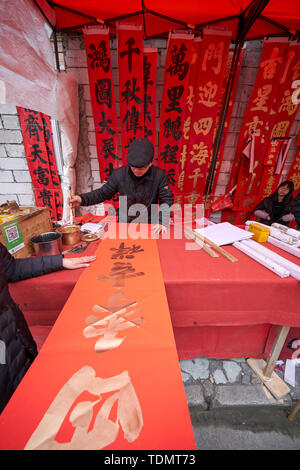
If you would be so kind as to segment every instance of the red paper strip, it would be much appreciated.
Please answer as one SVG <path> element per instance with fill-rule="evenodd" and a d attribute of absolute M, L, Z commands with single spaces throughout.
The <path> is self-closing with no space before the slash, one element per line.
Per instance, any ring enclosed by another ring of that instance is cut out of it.
<path fill-rule="evenodd" d="M 52 173 L 50 167 L 49 157 L 53 160 L 54 155 L 48 154 L 45 136 L 49 140 L 50 144 L 49 150 L 51 153 L 51 134 L 49 124 L 50 120 L 45 122 L 47 125 L 44 133 L 43 115 L 39 112 L 24 108 L 17 107 L 20 122 L 26 157 L 33 187 L 36 205 L 39 207 L 46 206 L 50 209 L 51 219 L 58 220 L 57 215 L 55 197 L 54 192 L 56 188 L 59 193 L 57 186 L 58 182 L 56 164 L 54 170 L 54 183 L 52 179 Z"/>
<path fill-rule="evenodd" d="M 178 188 L 176 184 L 179 171 L 179 162 L 183 141 L 182 137 L 184 121 L 185 107 L 188 90 L 190 66 L 193 48 L 193 35 L 174 33 L 170 33 L 169 38 L 165 65 L 163 94 L 160 121 L 158 165 L 165 170 L 168 176 L 172 191 L 176 195 Z"/>
<path fill-rule="evenodd" d="M 150 239 L 131 239 L 127 236 L 127 226 L 122 226 L 120 238 L 103 240 L 95 253 L 97 259 L 83 272 L 36 359 L 23 379 L 0 417 L 0 449 L 73 449 L 100 450 L 195 449 L 195 443 L 181 375 L 156 242 Z"/>
<path fill-rule="evenodd" d="M 119 132 L 117 119 L 115 98 L 110 51 L 109 29 L 97 26 L 83 29 L 84 35 L 88 68 L 91 101 L 92 105 L 95 130 L 97 152 L 101 181 L 105 180 L 109 177 L 113 170 L 119 166 L 118 153 Z"/>
<path fill-rule="evenodd" d="M 300 147 L 299 147 L 289 171 L 287 179 L 292 181 L 294 184 L 294 194 L 293 192 L 294 197 L 297 195 L 300 189 Z M 299 138 L 298 141 L 300 141 Z"/>
<path fill-rule="evenodd" d="M 122 145 L 122 159 L 123 165 L 127 164 L 126 160 L 128 148 L 133 140 L 140 137 L 144 137 L 143 74 L 143 34 L 141 25 L 134 25 L 118 24 L 117 29 L 118 53 L 119 79 L 120 111 L 120 118 Z"/>
<path fill-rule="evenodd" d="M 152 143 L 155 149 L 156 135 L 156 78 L 157 56 L 157 49 L 155 48 L 145 47 L 143 53 L 143 74 L 144 96 L 144 136 L 148 138 Z"/>
<path fill-rule="evenodd" d="M 191 204 L 201 203 L 206 183 L 207 172 L 210 160 L 215 127 L 226 66 L 230 42 L 231 34 L 214 30 L 205 29 L 203 35 L 199 59 L 197 84 L 195 89 L 194 104 L 191 122 L 189 143 L 188 144 L 187 160 L 185 165 L 186 171 L 183 190 L 185 199 Z"/>

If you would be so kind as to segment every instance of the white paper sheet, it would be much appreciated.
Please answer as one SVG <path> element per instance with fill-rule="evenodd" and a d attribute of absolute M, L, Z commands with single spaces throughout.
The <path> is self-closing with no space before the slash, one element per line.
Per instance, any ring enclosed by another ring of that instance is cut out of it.
<path fill-rule="evenodd" d="M 219 246 L 231 244 L 238 241 L 251 238 L 253 235 L 252 233 L 245 230 L 239 228 L 233 225 L 228 222 L 216 224 L 200 229 L 195 229 L 195 231 L 206 237 L 214 243 Z"/>

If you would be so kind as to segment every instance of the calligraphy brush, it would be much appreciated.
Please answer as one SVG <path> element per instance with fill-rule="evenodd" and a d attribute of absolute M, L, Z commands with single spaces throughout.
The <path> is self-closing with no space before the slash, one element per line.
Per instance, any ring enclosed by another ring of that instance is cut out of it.
<path fill-rule="evenodd" d="M 70 204 L 70 225 L 73 225 L 73 209 Z M 69 197 L 71 201 L 71 186 L 69 186 Z"/>

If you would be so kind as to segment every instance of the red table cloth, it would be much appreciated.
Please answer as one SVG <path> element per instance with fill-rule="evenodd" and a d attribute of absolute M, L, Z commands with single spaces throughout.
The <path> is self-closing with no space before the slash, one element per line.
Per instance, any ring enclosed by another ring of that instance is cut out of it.
<path fill-rule="evenodd" d="M 238 262 L 232 263 L 223 257 L 212 258 L 202 250 L 186 250 L 186 243 L 191 247 L 191 242 L 185 238 L 176 240 L 171 229 L 171 239 L 157 239 L 165 285 L 179 359 L 188 359 L 202 356 L 220 358 L 247 357 L 266 358 L 269 353 L 279 325 L 292 327 L 279 358 L 291 358 L 292 350 L 286 347 L 291 339 L 300 337 L 300 284 L 293 277 L 281 278 L 232 246 L 225 246 L 226 250 L 237 258 Z M 39 348 L 53 325 L 82 271 L 83 270 L 65 270 L 9 285 L 11 293 L 25 315 Z M 300 266 L 299 259 L 266 242 L 264 245 Z M 82 255 L 93 254 L 100 241 L 91 243 Z"/>

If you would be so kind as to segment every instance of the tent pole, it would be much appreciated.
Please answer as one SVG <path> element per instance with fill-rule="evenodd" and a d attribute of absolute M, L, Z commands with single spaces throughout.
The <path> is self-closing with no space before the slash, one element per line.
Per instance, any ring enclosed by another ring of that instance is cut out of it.
<path fill-rule="evenodd" d="M 232 90 L 237 68 L 240 54 L 243 46 L 243 42 L 235 43 L 235 47 L 230 69 L 228 82 L 227 83 L 224 99 L 220 118 L 217 132 L 213 149 L 213 152 L 205 191 L 205 195 L 209 195 L 212 188 L 217 160 L 223 134 L 224 127 L 231 95 Z"/>
<path fill-rule="evenodd" d="M 59 56 L 58 53 L 58 46 L 57 41 L 56 28 L 53 28 L 53 34 L 54 44 L 54 48 L 56 64 L 57 71 L 60 72 Z"/>

